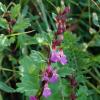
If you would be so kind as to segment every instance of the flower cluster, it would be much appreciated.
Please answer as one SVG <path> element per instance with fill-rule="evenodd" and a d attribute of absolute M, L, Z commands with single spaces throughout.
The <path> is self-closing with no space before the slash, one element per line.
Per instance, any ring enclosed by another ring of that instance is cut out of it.
<path fill-rule="evenodd" d="M 51 46 L 52 48 L 50 52 L 49 51 L 49 55 L 50 55 L 48 59 L 48 63 L 47 68 L 43 71 L 42 80 L 43 86 L 42 84 L 43 89 L 42 91 L 42 95 L 47 98 L 49 96 L 52 94 L 51 89 L 49 87 L 49 83 L 54 83 L 58 81 L 59 74 L 58 76 L 57 72 L 58 71 L 51 66 L 52 63 L 56 63 L 58 62 L 62 64 L 63 65 L 65 65 L 67 63 L 67 59 L 65 53 L 64 55 L 63 49 L 58 46 L 60 46 L 62 41 L 63 41 L 64 35 L 63 37 L 63 33 L 66 29 L 66 22 L 65 24 L 66 20 L 66 14 L 69 13 L 70 10 L 69 7 L 66 7 L 63 12 L 61 12 L 56 16 L 56 20 L 57 30 L 54 35 L 54 38 L 52 42 L 52 46 Z M 30 99 L 31 100 L 37 100 L 39 99 L 35 96 L 31 96 Z"/>
<path fill-rule="evenodd" d="M 56 16 L 57 31 L 56 34 L 58 34 L 58 35 L 63 33 L 66 29 L 66 14 L 70 12 L 70 8 L 68 7 L 66 7 L 63 12 L 61 12 L 57 15 L 59 16 Z"/>
<path fill-rule="evenodd" d="M 50 96 L 51 95 L 51 91 L 49 87 L 48 88 L 48 83 L 53 83 L 57 82 L 58 78 L 57 70 L 52 68 L 53 67 L 49 64 L 53 63 L 57 63 L 58 62 L 62 64 L 63 65 L 65 65 L 67 63 L 67 59 L 65 53 L 64 55 L 63 49 L 58 47 L 59 46 L 60 46 L 63 39 L 63 32 L 65 31 L 66 27 L 66 22 L 65 24 L 66 18 L 66 14 L 69 13 L 69 7 L 66 7 L 63 12 L 60 12 L 56 18 L 57 32 L 55 32 L 55 34 L 54 38 L 52 42 L 52 49 L 50 53 L 49 62 L 49 63 L 45 71 L 44 71 L 42 80 L 45 81 L 44 89 L 43 92 L 43 96 L 46 97 Z"/>
<path fill-rule="evenodd" d="M 43 74 L 42 81 L 46 82 L 45 83 L 44 85 L 43 96 L 46 97 L 47 97 L 51 95 L 51 91 L 49 87 L 48 88 L 48 83 L 54 83 L 58 81 L 58 77 L 57 70 L 52 68 L 51 64 L 50 66 L 49 64 Z"/>
<path fill-rule="evenodd" d="M 45 71 L 44 71 L 42 80 L 47 82 L 54 83 L 58 80 L 58 75 L 56 69 L 53 69 L 49 64 L 47 68 Z"/>
<path fill-rule="evenodd" d="M 52 50 L 51 56 L 50 60 L 52 61 L 50 62 L 59 62 L 63 65 L 67 63 L 67 60 L 65 55 L 64 54 L 62 49 L 58 50 L 60 51 L 54 50 Z"/>

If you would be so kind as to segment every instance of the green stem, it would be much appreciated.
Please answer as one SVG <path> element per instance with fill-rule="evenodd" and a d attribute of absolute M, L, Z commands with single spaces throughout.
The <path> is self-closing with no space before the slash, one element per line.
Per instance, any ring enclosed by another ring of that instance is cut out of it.
<path fill-rule="evenodd" d="M 90 71 L 88 73 L 98 82 L 100 83 L 100 79 Z"/>
<path fill-rule="evenodd" d="M 49 31 L 50 30 L 49 25 L 47 19 L 45 8 L 43 4 L 42 0 L 37 0 L 37 2 L 39 6 L 43 16 L 42 18 L 45 23 L 47 31 Z"/>
<path fill-rule="evenodd" d="M 0 67 L 0 70 L 12 72 L 18 72 L 19 74 L 19 71 L 15 71 L 13 70 Z"/>
<path fill-rule="evenodd" d="M 27 34 L 33 32 L 34 30 L 30 31 L 18 33 L 13 33 L 15 34 L 6 35 L 9 37 L 19 35 L 23 34 Z"/>
<path fill-rule="evenodd" d="M 100 78 L 100 72 L 96 69 L 98 68 L 94 68 L 95 71 L 99 78 Z"/>
<path fill-rule="evenodd" d="M 100 93 L 100 92 L 93 84 L 88 81 L 86 81 L 87 85 L 94 89 L 99 95 Z"/>
<path fill-rule="evenodd" d="M 2 71 L 6 71 L 14 73 L 15 72 L 16 73 L 20 73 L 18 74 L 22 73 L 19 71 L 11 70 L 12 69 L 3 68 L 0 66 L 0 70 Z M 40 76 L 41 78 L 41 75 L 33 75 L 36 76 Z M 30 73 L 26 73 L 24 74 L 28 74 Z"/>
<path fill-rule="evenodd" d="M 99 10 L 100 10 L 100 8 L 98 4 L 93 0 L 91 0 L 95 5 L 95 7 L 96 5 Z"/>

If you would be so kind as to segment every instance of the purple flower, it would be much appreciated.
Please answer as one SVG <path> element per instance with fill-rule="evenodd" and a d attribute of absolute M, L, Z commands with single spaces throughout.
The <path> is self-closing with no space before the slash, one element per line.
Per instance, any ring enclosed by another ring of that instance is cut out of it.
<path fill-rule="evenodd" d="M 67 62 L 66 54 L 65 56 L 62 49 L 61 51 L 60 49 L 59 54 L 59 62 L 63 65 L 65 65 Z"/>
<path fill-rule="evenodd" d="M 30 96 L 30 100 L 36 100 L 38 99 L 34 96 Z"/>
<path fill-rule="evenodd" d="M 49 87 L 48 88 L 48 83 L 46 83 L 44 87 L 43 94 L 43 96 L 47 98 L 47 97 L 51 95 L 51 91 Z"/>
<path fill-rule="evenodd" d="M 57 51 L 55 50 L 53 50 L 51 54 L 51 56 L 50 60 L 53 62 L 58 62 L 59 61 L 59 57 Z"/>
<path fill-rule="evenodd" d="M 52 72 L 53 74 L 51 78 L 50 77 L 49 82 L 54 83 L 58 81 L 58 75 L 56 71 L 57 70 L 53 70 Z"/>
<path fill-rule="evenodd" d="M 42 80 L 44 80 L 48 82 L 50 77 L 52 76 L 52 68 L 49 64 L 48 66 L 45 71 L 44 71 Z"/>
<path fill-rule="evenodd" d="M 62 14 L 64 14 L 62 15 L 66 14 L 70 13 L 70 7 L 65 7 L 65 8 Z"/>
<path fill-rule="evenodd" d="M 65 56 L 62 49 L 61 50 L 57 52 L 58 51 L 54 50 L 52 51 L 50 60 L 53 62 L 59 62 L 63 65 L 65 65 L 67 62 L 66 54 Z"/>
<path fill-rule="evenodd" d="M 43 80 L 44 80 L 51 83 L 55 83 L 58 79 L 58 75 L 56 69 L 54 69 L 49 65 L 45 71 L 43 75 Z"/>

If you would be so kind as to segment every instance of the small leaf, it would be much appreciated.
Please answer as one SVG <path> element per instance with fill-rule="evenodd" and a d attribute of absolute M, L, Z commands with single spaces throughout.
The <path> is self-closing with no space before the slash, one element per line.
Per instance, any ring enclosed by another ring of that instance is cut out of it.
<path fill-rule="evenodd" d="M 5 28 L 3 29 L 8 29 L 8 24 L 6 20 L 7 19 L 1 18 L 0 19 L 0 27 Z"/>
<path fill-rule="evenodd" d="M 6 36 L 3 34 L 1 34 L 0 37 L 0 50 L 2 50 L 6 47 L 11 45 L 10 44 L 14 42 L 15 41 L 15 37 L 10 37 L 8 40 L 7 36 Z"/>
<path fill-rule="evenodd" d="M 61 77 L 66 77 L 64 76 L 71 75 L 74 71 L 74 69 L 72 68 L 70 68 L 66 66 L 63 67 L 58 70 L 58 72 Z"/>
<path fill-rule="evenodd" d="M 2 12 L 6 12 L 7 10 L 6 6 L 0 2 L 0 9 Z"/>
<path fill-rule="evenodd" d="M 88 100 L 88 92 L 89 94 L 88 90 L 86 86 L 80 86 L 78 91 L 77 94 L 78 98 L 77 96 L 77 100 Z"/>
<path fill-rule="evenodd" d="M 58 16 L 54 13 L 52 13 L 52 17 L 55 21 L 55 17 Z"/>
<path fill-rule="evenodd" d="M 9 86 L 4 83 L 5 82 L 0 81 L 0 89 L 6 92 L 10 93 L 15 92 L 15 90 Z"/>
<path fill-rule="evenodd" d="M 41 64 L 39 63 L 44 63 L 45 61 L 45 57 L 42 55 L 43 54 L 37 51 L 33 50 L 31 51 L 31 55 L 30 55 L 32 58 L 34 62 L 34 63 Z"/>
<path fill-rule="evenodd" d="M 95 25 L 99 27 L 100 27 L 97 14 L 95 12 L 92 14 L 93 18 L 92 18 L 94 25 Z"/>
<path fill-rule="evenodd" d="M 19 5 L 21 4 L 19 4 L 15 5 L 15 6 L 11 8 L 11 17 L 14 18 L 15 18 L 19 15 L 21 6 Z"/>
<path fill-rule="evenodd" d="M 25 18 L 21 20 L 16 23 L 13 28 L 13 31 L 15 32 L 19 31 L 18 32 L 23 30 L 29 26 L 30 26 L 30 20 L 27 18 Z"/>
<path fill-rule="evenodd" d="M 46 45 L 51 44 L 51 43 L 53 36 L 52 32 L 50 33 L 46 33 L 36 34 L 35 36 L 37 43 L 44 45 Z"/>

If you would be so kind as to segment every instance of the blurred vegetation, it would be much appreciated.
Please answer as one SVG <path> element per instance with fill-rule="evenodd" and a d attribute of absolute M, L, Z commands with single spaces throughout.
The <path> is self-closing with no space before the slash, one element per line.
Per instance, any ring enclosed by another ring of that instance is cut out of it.
<path fill-rule="evenodd" d="M 0 100 L 28 100 L 30 95 L 34 92 L 33 94 L 35 94 L 39 86 L 38 81 L 39 77 L 38 73 L 40 69 L 45 67 L 45 63 L 41 60 L 45 58 L 46 54 L 47 50 L 46 50 L 52 39 L 53 34 L 56 30 L 55 20 L 54 19 L 57 14 L 59 10 L 64 8 L 64 6 L 70 6 L 71 10 L 70 14 L 67 16 L 66 25 L 67 25 L 66 30 L 64 34 L 64 41 L 62 45 L 67 56 L 69 61 L 65 68 L 63 66 L 58 72 L 61 77 L 66 77 L 67 75 L 74 74 L 78 82 L 78 86 L 76 91 L 77 95 L 77 100 L 100 100 L 100 0 L 0 0 Z M 57 94 L 53 95 L 54 96 L 47 99 L 49 100 L 53 100 L 55 96 L 58 100 L 67 100 L 67 96 L 70 90 L 66 83 L 69 83 L 62 80 L 62 83 L 50 87 L 53 88 L 55 87 L 58 92 L 62 87 L 64 92 L 63 95 L 64 99 L 57 97 Z M 35 70 L 36 66 L 40 66 L 41 68 L 38 68 L 38 70 Z M 53 65 L 59 67 L 62 65 Z M 29 83 L 33 81 L 36 84 Z M 33 91 L 27 91 L 33 89 Z"/>

